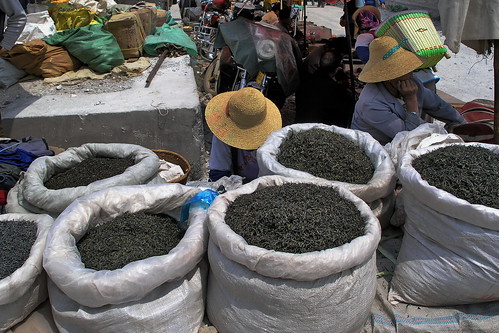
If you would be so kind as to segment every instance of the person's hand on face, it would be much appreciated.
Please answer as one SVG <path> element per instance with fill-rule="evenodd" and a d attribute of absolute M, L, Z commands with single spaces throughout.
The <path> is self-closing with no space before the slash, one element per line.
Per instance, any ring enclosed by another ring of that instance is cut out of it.
<path fill-rule="evenodd" d="M 418 87 L 415 82 L 412 78 L 407 78 L 409 79 L 402 79 L 397 82 L 396 86 L 403 99 L 406 100 L 407 98 L 416 97 L 417 91 L 418 93 Z"/>

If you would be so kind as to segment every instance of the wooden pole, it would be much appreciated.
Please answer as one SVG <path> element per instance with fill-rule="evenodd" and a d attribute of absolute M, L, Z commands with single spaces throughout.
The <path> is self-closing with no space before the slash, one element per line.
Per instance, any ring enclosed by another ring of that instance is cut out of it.
<path fill-rule="evenodd" d="M 351 37 L 352 31 L 351 33 L 350 26 L 350 14 L 348 8 L 348 3 L 347 5 L 348 0 L 345 0 L 344 3 L 345 9 L 344 13 L 345 17 L 345 29 L 349 50 L 349 69 L 350 75 L 352 96 L 356 99 L 355 81 L 353 65 L 353 58 L 352 49 L 353 47 Z M 349 0 L 352 1 L 356 1 L 354 0 Z"/>
<path fill-rule="evenodd" d="M 494 71 L 494 112 L 495 110 L 494 117 L 494 140 L 495 144 L 499 144 L 499 53 L 498 55 L 499 49 L 499 41 L 497 38 L 494 42 L 494 65 L 493 63 Z"/>
<path fill-rule="evenodd" d="M 162 48 L 157 51 L 160 51 L 161 53 L 158 60 L 148 76 L 146 80 L 146 83 L 145 88 L 147 88 L 149 87 L 151 82 L 161 66 L 167 56 L 169 50 Z"/>
<path fill-rule="evenodd" d="M 306 33 L 307 31 L 306 27 L 307 19 L 306 11 L 307 1 L 309 0 L 302 0 L 303 2 L 303 32 L 304 36 L 305 50 L 307 49 Z"/>

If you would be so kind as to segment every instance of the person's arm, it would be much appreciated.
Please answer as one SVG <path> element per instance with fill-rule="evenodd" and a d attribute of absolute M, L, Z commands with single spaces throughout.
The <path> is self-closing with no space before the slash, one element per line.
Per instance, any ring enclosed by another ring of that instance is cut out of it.
<path fill-rule="evenodd" d="M 9 50 L 14 46 L 17 39 L 22 32 L 27 21 L 27 17 L 25 12 L 22 6 L 18 0 L 2 0 L 0 3 L 0 8 L 5 14 L 7 18 L 7 23 L 5 31 L 3 33 L 3 38 L 0 43 L 0 48 L 3 48 Z"/>
<path fill-rule="evenodd" d="M 398 133 L 402 131 L 409 131 L 414 129 L 424 122 L 417 114 L 405 111 L 402 105 L 395 100 L 391 101 L 387 101 L 378 90 L 369 85 L 364 88 L 355 107 L 355 113 L 354 118 L 358 118 L 362 121 L 357 120 L 357 123 L 364 123 L 365 124 L 354 128 L 364 130 L 360 127 L 372 128 L 391 139 Z"/>
<path fill-rule="evenodd" d="M 401 95 L 405 103 L 406 103 L 407 111 L 414 114 L 418 114 L 419 110 L 417 95 L 419 88 L 414 79 L 409 79 L 405 80 L 401 80 L 397 82 L 397 88 Z"/>
<path fill-rule="evenodd" d="M 209 181 L 216 181 L 224 176 L 228 177 L 232 175 L 232 155 L 230 146 L 224 143 L 214 136 L 213 135 L 211 150 L 210 154 L 209 167 L 210 168 L 209 175 Z"/>
<path fill-rule="evenodd" d="M 422 94 L 422 108 L 424 112 L 441 121 L 442 121 L 451 126 L 459 124 L 466 123 L 466 122 L 462 115 L 455 109 L 436 94 L 432 91 L 426 88 L 421 84 L 420 87 Z"/>
<path fill-rule="evenodd" d="M 402 131 L 409 131 L 414 129 L 419 126 L 422 122 L 421 118 L 416 114 L 408 112 L 404 112 L 402 117 L 387 108 L 381 108 L 380 105 L 373 105 L 371 108 L 371 112 L 370 116 L 365 119 L 369 124 L 381 132 L 382 132 L 388 137 L 392 138 L 398 133 Z"/>

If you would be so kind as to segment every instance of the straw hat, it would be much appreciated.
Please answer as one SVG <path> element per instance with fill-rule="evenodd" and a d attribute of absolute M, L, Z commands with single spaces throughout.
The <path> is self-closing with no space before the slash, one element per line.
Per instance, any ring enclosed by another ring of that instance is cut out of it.
<path fill-rule="evenodd" d="M 357 21 L 357 17 L 360 13 L 364 11 L 368 11 L 374 14 L 378 20 L 381 25 L 382 18 L 381 20 L 381 14 L 380 12 L 376 7 L 368 5 L 358 8 L 352 15 L 352 19 L 354 23 L 354 36 L 356 39 L 359 34 L 359 27 Z"/>
<path fill-rule="evenodd" d="M 226 92 L 215 96 L 207 105 L 205 115 L 208 126 L 215 136 L 223 142 L 229 145 L 240 149 L 251 150 L 259 148 L 267 138 L 270 133 L 282 127 L 282 121 L 280 112 L 276 105 L 262 94 L 258 89 L 247 87 L 236 91 Z"/>
<path fill-rule="evenodd" d="M 368 83 L 372 83 L 385 81 L 397 78 L 413 71 L 423 64 L 422 60 L 414 53 L 403 48 L 406 41 L 405 39 L 399 44 L 394 38 L 387 36 L 383 36 L 373 40 L 369 46 L 369 59 L 359 76 L 359 80 Z"/>

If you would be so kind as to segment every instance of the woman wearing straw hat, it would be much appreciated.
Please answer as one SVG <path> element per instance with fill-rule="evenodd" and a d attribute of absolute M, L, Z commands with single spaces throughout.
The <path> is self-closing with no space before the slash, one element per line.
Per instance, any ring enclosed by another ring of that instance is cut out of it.
<path fill-rule="evenodd" d="M 247 182 L 257 178 L 259 170 L 256 158 L 256 151 L 264 142 L 270 133 L 282 127 L 282 121 L 280 112 L 276 105 L 256 89 L 248 87 L 235 91 L 226 92 L 215 96 L 207 105 L 205 115 L 208 126 L 214 135 L 212 143 L 209 165 L 209 177 L 211 181 L 216 181 L 222 177 L 234 174 L 244 177 L 244 181 Z"/>
<path fill-rule="evenodd" d="M 409 131 L 414 129 L 424 122 L 421 118 L 422 111 L 437 119 L 442 121 L 451 126 L 466 122 L 464 118 L 453 108 L 433 92 L 423 86 L 422 82 L 413 77 L 412 72 L 423 64 L 417 55 L 403 48 L 404 40 L 400 44 L 393 38 L 386 35 L 373 40 L 370 45 L 370 58 L 359 76 L 359 80 L 368 83 L 363 89 L 356 104 L 351 127 L 369 133 L 383 145 L 391 141 L 396 134 L 401 131 Z"/>

